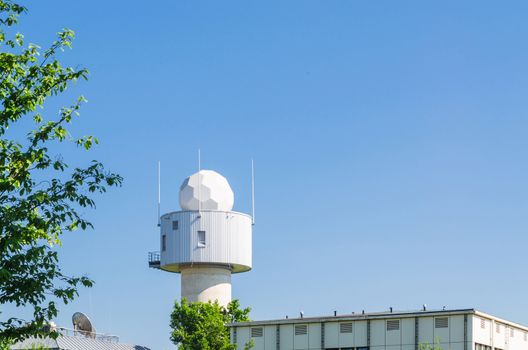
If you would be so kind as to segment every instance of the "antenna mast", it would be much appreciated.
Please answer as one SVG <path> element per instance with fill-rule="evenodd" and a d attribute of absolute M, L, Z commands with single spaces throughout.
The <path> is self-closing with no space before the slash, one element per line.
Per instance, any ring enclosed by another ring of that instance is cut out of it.
<path fill-rule="evenodd" d="M 201 178 L 199 173 L 201 170 L 201 151 L 199 147 L 198 152 L 198 199 L 199 205 L 198 210 L 199 208 L 199 213 L 201 213 Z"/>
<path fill-rule="evenodd" d="M 161 193 L 161 189 L 160 176 L 161 168 L 160 170 L 161 164 L 160 166 L 160 161 L 158 161 L 158 201 L 157 205 L 158 211 L 158 224 L 157 222 L 158 227 L 159 227 L 161 223 L 160 220 L 160 211 Z"/>
<path fill-rule="evenodd" d="M 252 212 L 252 223 L 254 226 L 255 222 L 255 202 L 254 175 L 254 161 L 255 160 L 251 159 L 251 184 Z"/>

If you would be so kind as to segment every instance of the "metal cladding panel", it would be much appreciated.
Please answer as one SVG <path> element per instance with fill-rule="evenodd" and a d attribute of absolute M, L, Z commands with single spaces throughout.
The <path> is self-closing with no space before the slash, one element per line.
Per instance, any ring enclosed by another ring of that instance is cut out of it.
<path fill-rule="evenodd" d="M 325 339 L 324 343 L 326 348 L 338 348 L 339 346 L 339 323 L 337 322 L 327 322 L 329 323 L 325 323 Z"/>
<path fill-rule="evenodd" d="M 452 321 L 449 317 L 448 320 L 447 327 L 443 328 L 441 328 L 437 327 L 436 322 L 438 322 L 435 317 L 434 336 L 435 343 L 436 342 L 444 343 L 448 343 L 450 342 L 451 324 Z"/>
<path fill-rule="evenodd" d="M 299 350 L 309 349 L 309 343 L 308 332 L 307 334 L 301 335 L 294 335 L 294 348 L 292 349 Z"/>
<path fill-rule="evenodd" d="M 321 323 L 312 323 L 308 325 L 309 345 L 309 349 L 320 349 L 321 347 Z"/>
<path fill-rule="evenodd" d="M 160 248 L 161 256 L 161 268 L 168 271 L 180 272 L 182 265 L 199 264 L 210 264 L 229 265 L 234 273 L 250 270 L 252 266 L 252 222 L 251 217 L 245 214 L 235 212 L 213 211 L 181 211 L 162 215 L 161 224 Z M 201 243 L 198 236 L 199 231 L 205 231 L 205 244 Z M 165 250 L 163 248 L 163 235 L 166 239 Z"/>
<path fill-rule="evenodd" d="M 368 345 L 367 336 L 367 321 L 361 321 L 357 322 L 354 322 L 354 342 L 356 347 L 365 347 Z"/>
<path fill-rule="evenodd" d="M 405 345 L 413 345 L 414 347 L 415 339 L 415 320 L 416 319 L 412 318 L 401 319 L 401 342 L 402 346 Z"/>
<path fill-rule="evenodd" d="M 276 326 L 267 326 L 265 327 L 264 328 L 264 340 L 265 338 L 264 350 L 276 350 Z"/>
<path fill-rule="evenodd" d="M 386 342 L 385 343 L 386 327 L 386 321 L 384 320 L 372 320 L 371 323 L 371 333 L 370 345 L 373 346 L 385 346 Z"/>
<path fill-rule="evenodd" d="M 389 330 L 387 325 L 386 327 L 385 344 L 387 347 L 397 345 L 401 345 L 401 320 L 393 319 L 390 320 L 399 322 L 399 324 L 398 329 L 393 330 Z"/>
<path fill-rule="evenodd" d="M 419 325 L 419 330 L 418 339 L 419 343 L 428 344 L 434 344 L 435 339 L 434 338 L 434 318 L 432 317 L 421 317 L 418 319 Z"/>
<path fill-rule="evenodd" d="M 293 349 L 294 325 L 290 325 L 286 324 L 288 325 L 281 325 L 280 328 L 280 349 L 292 350 Z"/>
<path fill-rule="evenodd" d="M 237 329 L 237 348 L 243 349 L 246 343 L 247 344 L 250 340 L 250 328 L 252 327 L 240 327 L 238 328 Z"/>

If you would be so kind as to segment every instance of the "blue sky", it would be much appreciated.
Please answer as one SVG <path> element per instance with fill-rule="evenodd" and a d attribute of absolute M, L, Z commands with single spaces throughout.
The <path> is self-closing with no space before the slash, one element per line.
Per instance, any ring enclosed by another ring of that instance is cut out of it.
<path fill-rule="evenodd" d="M 528 325 L 526 262 L 528 193 L 527 177 L 528 85 L 528 3 L 519 0 L 502 4 L 492 1 L 211 1 L 81 1 L 28 1 L 29 13 L 19 25 L 27 40 L 45 46 L 63 26 L 77 32 L 74 49 L 61 56 L 70 65 L 88 67 L 92 76 L 59 100 L 52 100 L 47 112 L 83 93 L 89 101 L 72 131 L 73 135 L 96 134 L 102 143 L 89 156 L 65 149 L 60 152 L 80 163 L 95 157 L 125 177 L 124 187 L 99 198 L 97 210 L 84 213 L 95 223 L 95 231 L 65 236 L 61 257 L 67 273 L 85 273 L 97 281 L 94 289 L 82 291 L 76 302 L 63 308 L 57 323 L 69 327 L 72 312 L 83 311 L 90 315 L 99 331 L 118 334 L 123 341 L 143 344 L 155 349 L 174 349 L 169 340 L 169 316 L 173 302 L 179 298 L 179 276 L 147 269 L 147 251 L 159 249 L 156 222 L 156 164 L 162 162 L 162 211 L 178 210 L 178 188 L 182 180 L 197 169 L 197 148 L 202 150 L 202 167 L 217 170 L 228 178 L 235 192 L 235 210 L 250 211 L 250 158 L 255 158 L 257 221 L 254 233 L 254 270 L 233 277 L 233 296 L 253 308 L 253 319 L 278 318 L 304 311 L 307 316 L 365 310 L 416 309 L 426 302 L 430 307 L 473 307 Z"/>

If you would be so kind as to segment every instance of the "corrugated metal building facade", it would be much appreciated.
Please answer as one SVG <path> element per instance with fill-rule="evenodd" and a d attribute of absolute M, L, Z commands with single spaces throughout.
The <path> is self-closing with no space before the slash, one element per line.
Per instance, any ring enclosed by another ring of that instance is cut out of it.
<path fill-rule="evenodd" d="M 241 350 L 248 341 L 253 340 L 255 350 L 416 350 L 426 344 L 433 346 L 437 344 L 444 350 L 528 350 L 528 328 L 472 309 L 455 310 L 404 312 L 395 312 L 360 314 L 325 317 L 286 319 L 269 321 L 260 321 L 234 324 L 231 328 L 232 340 Z"/>
<path fill-rule="evenodd" d="M 233 273 L 243 272 L 251 269 L 252 263 L 252 220 L 249 215 L 235 212 L 203 210 L 201 211 L 182 211 L 165 214 L 161 217 L 160 256 L 161 254 L 160 268 L 167 271 L 180 272 L 182 266 L 188 266 L 193 264 L 222 265 L 229 266 Z"/>

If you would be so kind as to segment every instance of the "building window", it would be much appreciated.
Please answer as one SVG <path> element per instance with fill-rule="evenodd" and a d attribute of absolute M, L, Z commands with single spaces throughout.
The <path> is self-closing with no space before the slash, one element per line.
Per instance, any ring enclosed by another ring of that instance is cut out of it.
<path fill-rule="evenodd" d="M 475 350 L 492 350 L 492 347 L 490 346 L 477 343 L 475 343 Z M 497 347 L 496 350 L 498 350 Z"/>
<path fill-rule="evenodd" d="M 178 230 L 179 226 L 179 222 L 178 220 L 174 220 L 173 222 L 172 220 L 172 229 L 174 230 Z"/>
<path fill-rule="evenodd" d="M 501 332 L 501 326 L 498 322 L 496 325 L 496 333 L 500 334 Z"/>
<path fill-rule="evenodd" d="M 438 317 L 440 318 L 435 318 L 435 328 L 448 328 L 449 322 L 449 321 L 448 317 Z"/>
<path fill-rule="evenodd" d="M 513 338 L 515 334 L 514 331 L 513 327 L 512 329 L 511 327 L 511 337 Z"/>
<path fill-rule="evenodd" d="M 295 335 L 297 336 L 302 335 L 306 335 L 307 333 L 307 325 L 296 325 L 295 328 Z"/>
<path fill-rule="evenodd" d="M 481 329 L 485 329 L 486 327 L 486 321 L 484 319 L 480 319 L 480 323 Z"/>
<path fill-rule="evenodd" d="M 162 251 L 166 251 L 166 235 L 162 235 Z"/>
<path fill-rule="evenodd" d="M 386 330 L 389 331 L 396 331 L 400 329 L 400 321 L 398 320 L 387 320 L 386 326 Z"/>
<path fill-rule="evenodd" d="M 252 338 L 261 337 L 263 336 L 263 328 L 261 327 L 257 327 L 255 328 L 251 328 L 251 336 Z"/>
<path fill-rule="evenodd" d="M 197 231 L 198 237 L 198 247 L 205 247 L 206 245 L 206 232 L 204 231 Z"/>
<path fill-rule="evenodd" d="M 353 324 L 350 322 L 346 322 L 348 323 L 340 323 L 340 333 L 352 333 L 353 329 Z"/>

